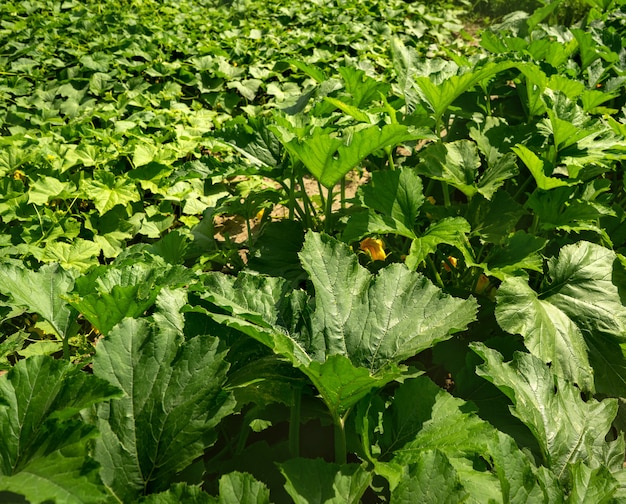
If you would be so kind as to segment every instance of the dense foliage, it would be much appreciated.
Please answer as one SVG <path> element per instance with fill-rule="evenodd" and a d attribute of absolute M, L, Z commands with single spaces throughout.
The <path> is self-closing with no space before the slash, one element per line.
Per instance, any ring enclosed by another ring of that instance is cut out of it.
<path fill-rule="evenodd" d="M 0 4 L 0 500 L 34 502 L 261 503 L 626 502 L 625 443 L 626 413 L 626 191 L 626 1 L 590 0 L 573 15 L 561 16 L 564 2 L 541 3 L 534 12 L 517 11 L 479 30 L 470 3 L 340 0 L 303 2 L 184 0 L 32 0 Z"/>

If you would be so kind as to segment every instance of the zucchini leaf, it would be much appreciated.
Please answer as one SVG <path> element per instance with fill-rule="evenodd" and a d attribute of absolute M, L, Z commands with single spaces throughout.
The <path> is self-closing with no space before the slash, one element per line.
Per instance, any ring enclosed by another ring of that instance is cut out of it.
<path fill-rule="evenodd" d="M 217 338 L 206 335 L 196 336 L 186 340 L 182 332 L 183 319 L 179 312 L 186 301 L 183 292 L 163 289 L 157 300 L 158 312 L 150 319 L 125 319 L 108 333 L 99 344 L 94 361 L 94 374 L 125 391 L 121 399 L 100 404 L 97 409 L 97 424 L 101 434 L 95 444 L 95 457 L 102 465 L 101 475 L 104 482 L 121 502 L 134 502 L 140 495 L 166 490 L 175 479 L 177 474 L 191 464 L 216 438 L 215 427 L 222 418 L 233 411 L 234 402 L 224 388 L 228 366 Z"/>
<path fill-rule="evenodd" d="M 428 450 L 420 453 L 415 462 L 406 466 L 403 477 L 399 484 L 394 490 L 390 502 L 394 504 L 409 504 L 417 502 L 425 504 L 454 504 L 466 501 L 470 494 L 463 487 L 456 471 L 448 459 L 446 455 L 436 450 Z"/>
<path fill-rule="evenodd" d="M 507 180 L 517 175 L 518 171 L 513 156 L 509 154 L 503 156 L 488 164 L 485 170 L 479 174 L 482 163 L 476 144 L 469 140 L 459 140 L 446 143 L 433 143 L 426 148 L 421 156 L 422 160 L 417 168 L 419 174 L 448 183 L 462 192 L 470 199 L 478 193 L 490 200 L 498 189 Z"/>
<path fill-rule="evenodd" d="M 0 485 L 0 492 L 7 491 L 23 495 L 34 504 L 53 501 L 74 504 L 100 502 L 106 497 L 105 490 L 98 476 L 98 465 L 89 454 L 90 444 L 97 435 L 96 428 L 80 420 L 79 411 L 94 404 L 120 395 L 120 391 L 105 381 L 81 371 L 79 367 L 64 361 L 45 356 L 35 356 L 19 362 L 5 375 L 0 378 Z"/>
<path fill-rule="evenodd" d="M 31 270 L 11 264 L 1 264 L 0 269 L 0 292 L 10 297 L 15 305 L 22 307 L 29 311 L 37 313 L 49 323 L 60 338 L 68 337 L 77 315 L 63 298 L 74 287 L 75 273 L 71 271 L 65 271 L 57 264 L 44 265 L 37 271 Z"/>
<path fill-rule="evenodd" d="M 570 471 L 574 471 L 575 479 L 583 477 L 581 470 L 572 467 L 580 461 L 590 468 L 604 466 L 611 472 L 622 471 L 624 447 L 623 438 L 607 443 L 605 438 L 617 413 L 618 405 L 616 399 L 606 399 L 600 402 L 592 399 L 585 402 L 581 397 L 579 389 L 556 374 L 538 358 L 530 354 L 516 352 L 511 363 L 504 363 L 500 354 L 481 343 L 474 343 L 471 348 L 486 362 L 477 368 L 477 373 L 495 385 L 512 401 L 511 412 L 529 428 L 539 443 L 544 465 L 551 470 L 563 484 L 570 480 Z"/>
<path fill-rule="evenodd" d="M 618 366 L 599 371 L 595 381 L 589 361 L 607 362 L 602 350 L 613 343 L 623 342 L 626 335 L 626 311 L 620 297 L 619 277 L 613 273 L 617 256 L 612 250 L 587 242 L 580 242 L 562 248 L 558 257 L 548 261 L 548 276 L 538 293 L 530 288 L 522 277 L 506 278 L 498 290 L 496 313 L 497 321 L 504 330 L 514 334 L 521 334 L 529 351 L 546 363 L 550 363 L 556 373 L 577 384 L 585 390 L 595 390 L 615 394 L 611 384 L 625 381 Z"/>
<path fill-rule="evenodd" d="M 327 188 L 331 188 L 337 183 L 351 170 L 356 167 L 369 155 L 382 148 L 395 146 L 411 140 L 433 138 L 433 134 L 425 129 L 414 130 L 399 124 L 386 124 L 381 127 L 374 125 L 357 130 L 348 132 L 342 137 L 332 136 L 325 132 L 320 131 L 302 139 L 294 138 L 288 141 L 282 140 L 286 149 L 296 158 L 300 160 L 319 182 Z"/>
<path fill-rule="evenodd" d="M 533 462 L 518 446 L 512 437 L 498 431 L 490 424 L 478 416 L 472 405 L 450 395 L 424 376 L 404 381 L 397 389 L 392 399 L 385 403 L 377 396 L 358 404 L 355 425 L 367 457 L 374 463 L 375 471 L 389 479 L 392 496 L 399 502 L 462 502 L 464 497 L 470 502 L 536 502 L 541 500 L 541 490 Z M 427 485 L 432 493 L 429 497 L 419 493 L 426 477 L 436 480 L 443 474 L 448 475 L 442 485 Z M 416 491 L 412 501 L 408 496 Z M 432 472 L 428 469 L 432 465 Z"/>
<path fill-rule="evenodd" d="M 362 465 L 352 464 L 340 465 L 326 462 L 322 459 L 309 459 L 300 458 L 289 460 L 278 465 L 287 482 L 285 488 L 295 504 L 307 504 L 311 503 L 330 504 L 357 504 L 361 502 L 361 498 L 371 481 L 372 473 L 366 470 Z"/>
<path fill-rule="evenodd" d="M 412 240 L 409 253 L 406 258 L 406 265 L 411 270 L 417 269 L 418 265 L 442 243 L 454 245 L 460 248 L 464 245 L 464 235 L 471 231 L 469 224 L 463 217 L 449 217 L 433 223 L 421 234 L 415 228 L 417 216 L 424 201 L 422 181 L 413 169 L 403 167 L 398 170 L 373 172 L 369 183 L 360 188 L 360 194 L 366 209 L 351 215 L 341 238 L 348 243 L 373 234 L 394 234 L 406 237 Z"/>
<path fill-rule="evenodd" d="M 178 287 L 192 281 L 192 276 L 187 269 L 179 265 L 172 265 L 154 256 L 150 262 L 137 261 L 118 265 L 99 266 L 77 279 L 73 292 L 68 298 L 69 304 L 82 313 L 101 333 L 106 334 L 119 322 L 126 317 L 139 317 L 148 309 L 153 306 L 159 293 L 164 286 Z"/>
<path fill-rule="evenodd" d="M 462 330 L 474 319 L 477 304 L 473 299 L 463 300 L 447 296 L 420 274 L 409 272 L 403 265 L 395 264 L 382 269 L 376 277 L 358 264 L 358 259 L 347 245 L 327 236 L 309 232 L 299 258 L 313 285 L 316 295 L 310 299 L 302 290 L 292 291 L 285 280 L 242 273 L 236 279 L 222 274 L 205 275 L 205 289 L 200 295 L 228 313 L 209 313 L 216 321 L 226 324 L 251 336 L 286 358 L 310 378 L 335 418 L 339 418 L 371 390 L 402 376 L 405 372 L 399 363 Z"/>
<path fill-rule="evenodd" d="M 270 495 L 267 487 L 248 473 L 233 472 L 221 476 L 219 480 L 219 496 L 215 497 L 204 492 L 200 488 L 181 483 L 175 483 L 165 492 L 150 495 L 141 500 L 141 504 L 177 504 L 181 503 L 190 504 L 270 504 Z"/>

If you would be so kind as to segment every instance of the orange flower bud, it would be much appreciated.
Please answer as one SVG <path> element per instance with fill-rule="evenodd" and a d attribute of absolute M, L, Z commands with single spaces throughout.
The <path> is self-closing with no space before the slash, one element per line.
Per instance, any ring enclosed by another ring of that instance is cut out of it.
<path fill-rule="evenodd" d="M 490 289 L 490 281 L 488 277 L 483 273 L 484 274 L 481 274 L 476 284 L 475 291 L 478 294 L 487 294 Z"/>
<path fill-rule="evenodd" d="M 360 242 L 360 249 L 368 253 L 373 260 L 379 260 L 383 261 L 386 259 L 387 255 L 384 250 L 383 244 L 382 240 L 370 238 L 368 237 Z"/>
<path fill-rule="evenodd" d="M 451 271 L 450 265 L 455 268 L 456 268 L 458 262 L 457 258 L 456 258 L 452 256 L 448 256 L 446 261 L 443 262 L 443 266 L 446 271 Z"/>

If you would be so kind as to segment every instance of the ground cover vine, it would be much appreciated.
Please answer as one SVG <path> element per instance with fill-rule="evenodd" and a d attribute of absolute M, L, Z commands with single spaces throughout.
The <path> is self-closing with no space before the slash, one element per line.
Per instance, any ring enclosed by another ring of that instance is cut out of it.
<path fill-rule="evenodd" d="M 623 163 L 626 158 L 626 3 L 622 0 L 540 1 L 477 28 L 471 2 L 324 0 L 301 3 L 248 0 L 120 1 L 28 0 L 0 5 L 0 500 L 11 502 L 281 503 L 410 502 L 588 503 L 626 501 L 625 443 L 626 413 L 626 192 Z"/>

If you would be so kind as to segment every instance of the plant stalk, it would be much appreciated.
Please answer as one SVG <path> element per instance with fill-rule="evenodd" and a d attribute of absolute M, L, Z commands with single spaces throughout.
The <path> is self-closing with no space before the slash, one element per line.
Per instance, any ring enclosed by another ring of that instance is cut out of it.
<path fill-rule="evenodd" d="M 345 429 L 345 418 L 339 418 L 335 419 L 334 424 L 334 433 L 335 463 L 342 465 L 347 464 L 347 447 Z"/>
<path fill-rule="evenodd" d="M 442 190 L 444 201 L 444 205 L 446 208 L 450 207 L 451 201 L 450 202 L 449 188 L 447 183 L 446 182 L 442 182 Z"/>
<path fill-rule="evenodd" d="M 427 255 L 426 260 L 426 262 L 433 274 L 436 282 L 439 287 L 444 288 L 444 284 L 438 271 L 431 257 Z"/>
<path fill-rule="evenodd" d="M 300 457 L 300 423 L 301 409 L 302 391 L 301 387 L 295 387 L 293 390 L 291 411 L 290 413 L 289 436 L 289 451 L 292 458 Z"/>
<path fill-rule="evenodd" d="M 330 234 L 331 230 L 332 218 L 333 191 L 333 187 L 329 187 L 327 196 L 326 201 L 325 222 L 324 228 L 326 233 Z"/>

